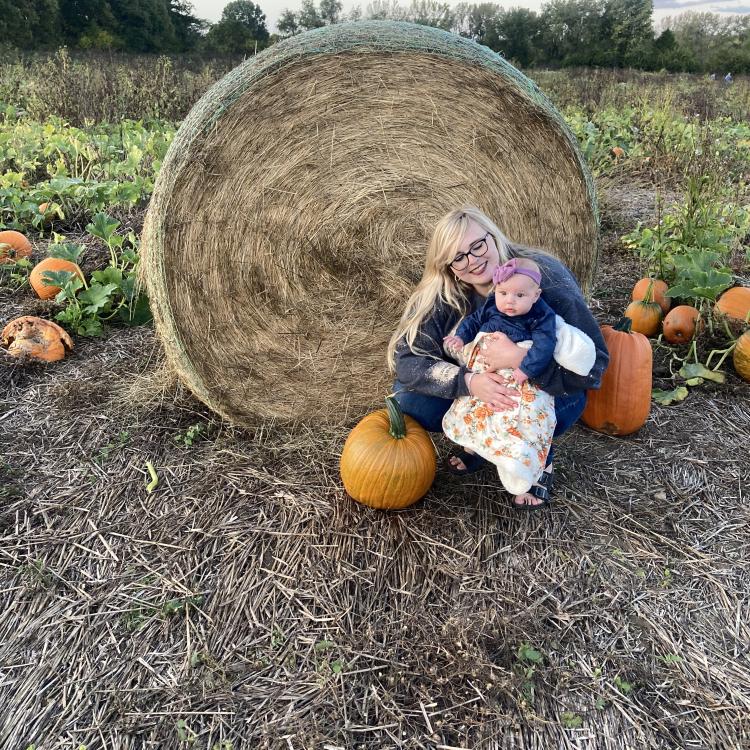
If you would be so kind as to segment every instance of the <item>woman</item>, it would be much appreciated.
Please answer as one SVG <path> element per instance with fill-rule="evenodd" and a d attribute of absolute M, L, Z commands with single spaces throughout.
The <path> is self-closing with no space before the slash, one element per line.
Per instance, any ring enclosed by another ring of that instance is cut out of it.
<path fill-rule="evenodd" d="M 582 330 L 595 342 L 597 357 L 593 368 L 587 376 L 577 375 L 559 366 L 554 360 L 533 382 L 555 398 L 556 436 L 568 430 L 579 418 L 585 406 L 587 389 L 598 388 L 608 361 L 608 353 L 598 325 L 591 314 L 574 277 L 560 261 L 541 250 L 512 245 L 495 224 L 478 208 L 467 206 L 447 213 L 436 225 L 426 256 L 424 273 L 387 348 L 389 362 L 396 375 L 395 393 L 403 412 L 413 417 L 429 431 L 442 432 L 442 418 L 455 398 L 468 395 L 476 396 L 497 411 L 513 407 L 515 392 L 505 387 L 495 369 L 518 367 L 527 352 L 502 334 L 482 352 L 491 369 L 483 373 L 473 373 L 446 358 L 441 343 L 462 318 L 480 307 L 493 287 L 493 273 L 498 266 L 514 257 L 530 257 L 540 266 L 542 274 L 542 298 L 553 310 L 570 324 Z M 529 492 L 514 499 L 514 507 L 529 510 L 549 505 L 552 482 L 553 454 L 550 450 L 545 470 Z M 460 450 L 448 460 L 452 473 L 467 474 L 479 470 L 485 461 L 475 455 Z"/>

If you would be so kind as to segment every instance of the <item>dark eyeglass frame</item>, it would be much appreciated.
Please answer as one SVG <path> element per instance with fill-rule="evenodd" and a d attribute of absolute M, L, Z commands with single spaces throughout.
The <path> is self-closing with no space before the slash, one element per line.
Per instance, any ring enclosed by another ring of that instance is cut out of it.
<path fill-rule="evenodd" d="M 488 249 L 487 238 L 492 235 L 489 231 L 483 237 L 475 241 L 469 248 L 467 252 L 459 253 L 449 264 L 451 268 L 457 271 L 462 271 L 468 268 L 469 263 L 468 259 L 469 255 L 478 258 L 482 257 L 487 253 Z M 479 251 L 483 246 L 483 250 Z"/>

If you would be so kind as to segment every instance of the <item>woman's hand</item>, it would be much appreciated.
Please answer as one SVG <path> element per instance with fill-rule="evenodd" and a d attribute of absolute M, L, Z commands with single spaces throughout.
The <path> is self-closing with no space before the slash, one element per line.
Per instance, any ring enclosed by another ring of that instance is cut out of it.
<path fill-rule="evenodd" d="M 486 403 L 495 411 L 505 411 L 517 406 L 520 395 L 515 389 L 506 386 L 503 377 L 494 372 L 489 371 L 484 373 L 475 373 L 470 380 L 470 394 Z"/>
<path fill-rule="evenodd" d="M 526 355 L 527 350 L 518 346 L 508 338 L 508 336 L 500 332 L 495 332 L 484 337 L 480 345 L 482 348 L 482 355 L 490 370 L 494 371 L 505 368 L 517 369 Z"/>

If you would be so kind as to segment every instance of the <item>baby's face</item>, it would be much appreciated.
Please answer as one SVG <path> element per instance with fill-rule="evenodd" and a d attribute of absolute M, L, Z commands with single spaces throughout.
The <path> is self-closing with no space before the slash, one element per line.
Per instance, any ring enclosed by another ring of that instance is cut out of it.
<path fill-rule="evenodd" d="M 495 299 L 497 310 L 509 316 L 515 316 L 527 313 L 539 298 L 541 293 L 540 287 L 530 277 L 520 274 L 515 274 L 508 279 L 496 285 L 495 290 Z"/>

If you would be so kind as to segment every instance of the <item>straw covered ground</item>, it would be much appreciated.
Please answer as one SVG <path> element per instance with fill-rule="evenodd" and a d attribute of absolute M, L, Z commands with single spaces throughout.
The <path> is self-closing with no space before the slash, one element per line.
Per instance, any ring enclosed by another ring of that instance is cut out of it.
<path fill-rule="evenodd" d="M 617 440 L 577 426 L 560 443 L 555 504 L 551 511 L 525 515 L 513 511 L 490 471 L 460 482 L 441 469 L 427 498 L 406 511 L 385 513 L 357 506 L 345 496 L 338 479 L 337 458 L 353 416 L 345 426 L 279 426 L 269 419 L 243 431 L 229 426 L 159 372 L 164 356 L 151 328 L 112 331 L 100 340 L 80 340 L 73 356 L 49 368 L 0 360 L 1 522 L 0 749 L 40 748 L 270 748 L 327 750 L 373 748 L 741 748 L 750 745 L 750 557 L 746 482 L 750 481 L 748 388 L 731 371 L 724 386 L 696 390 L 680 405 L 655 408 L 646 426 L 634 436 Z M 612 322 L 640 271 L 616 238 L 653 212 L 653 192 L 634 184 L 601 185 L 604 249 L 591 302 L 598 319 Z M 32 311 L 28 296 L 4 291 L 0 301 L 9 315 Z M 157 467 L 159 487 L 147 495 L 145 461 Z"/>

